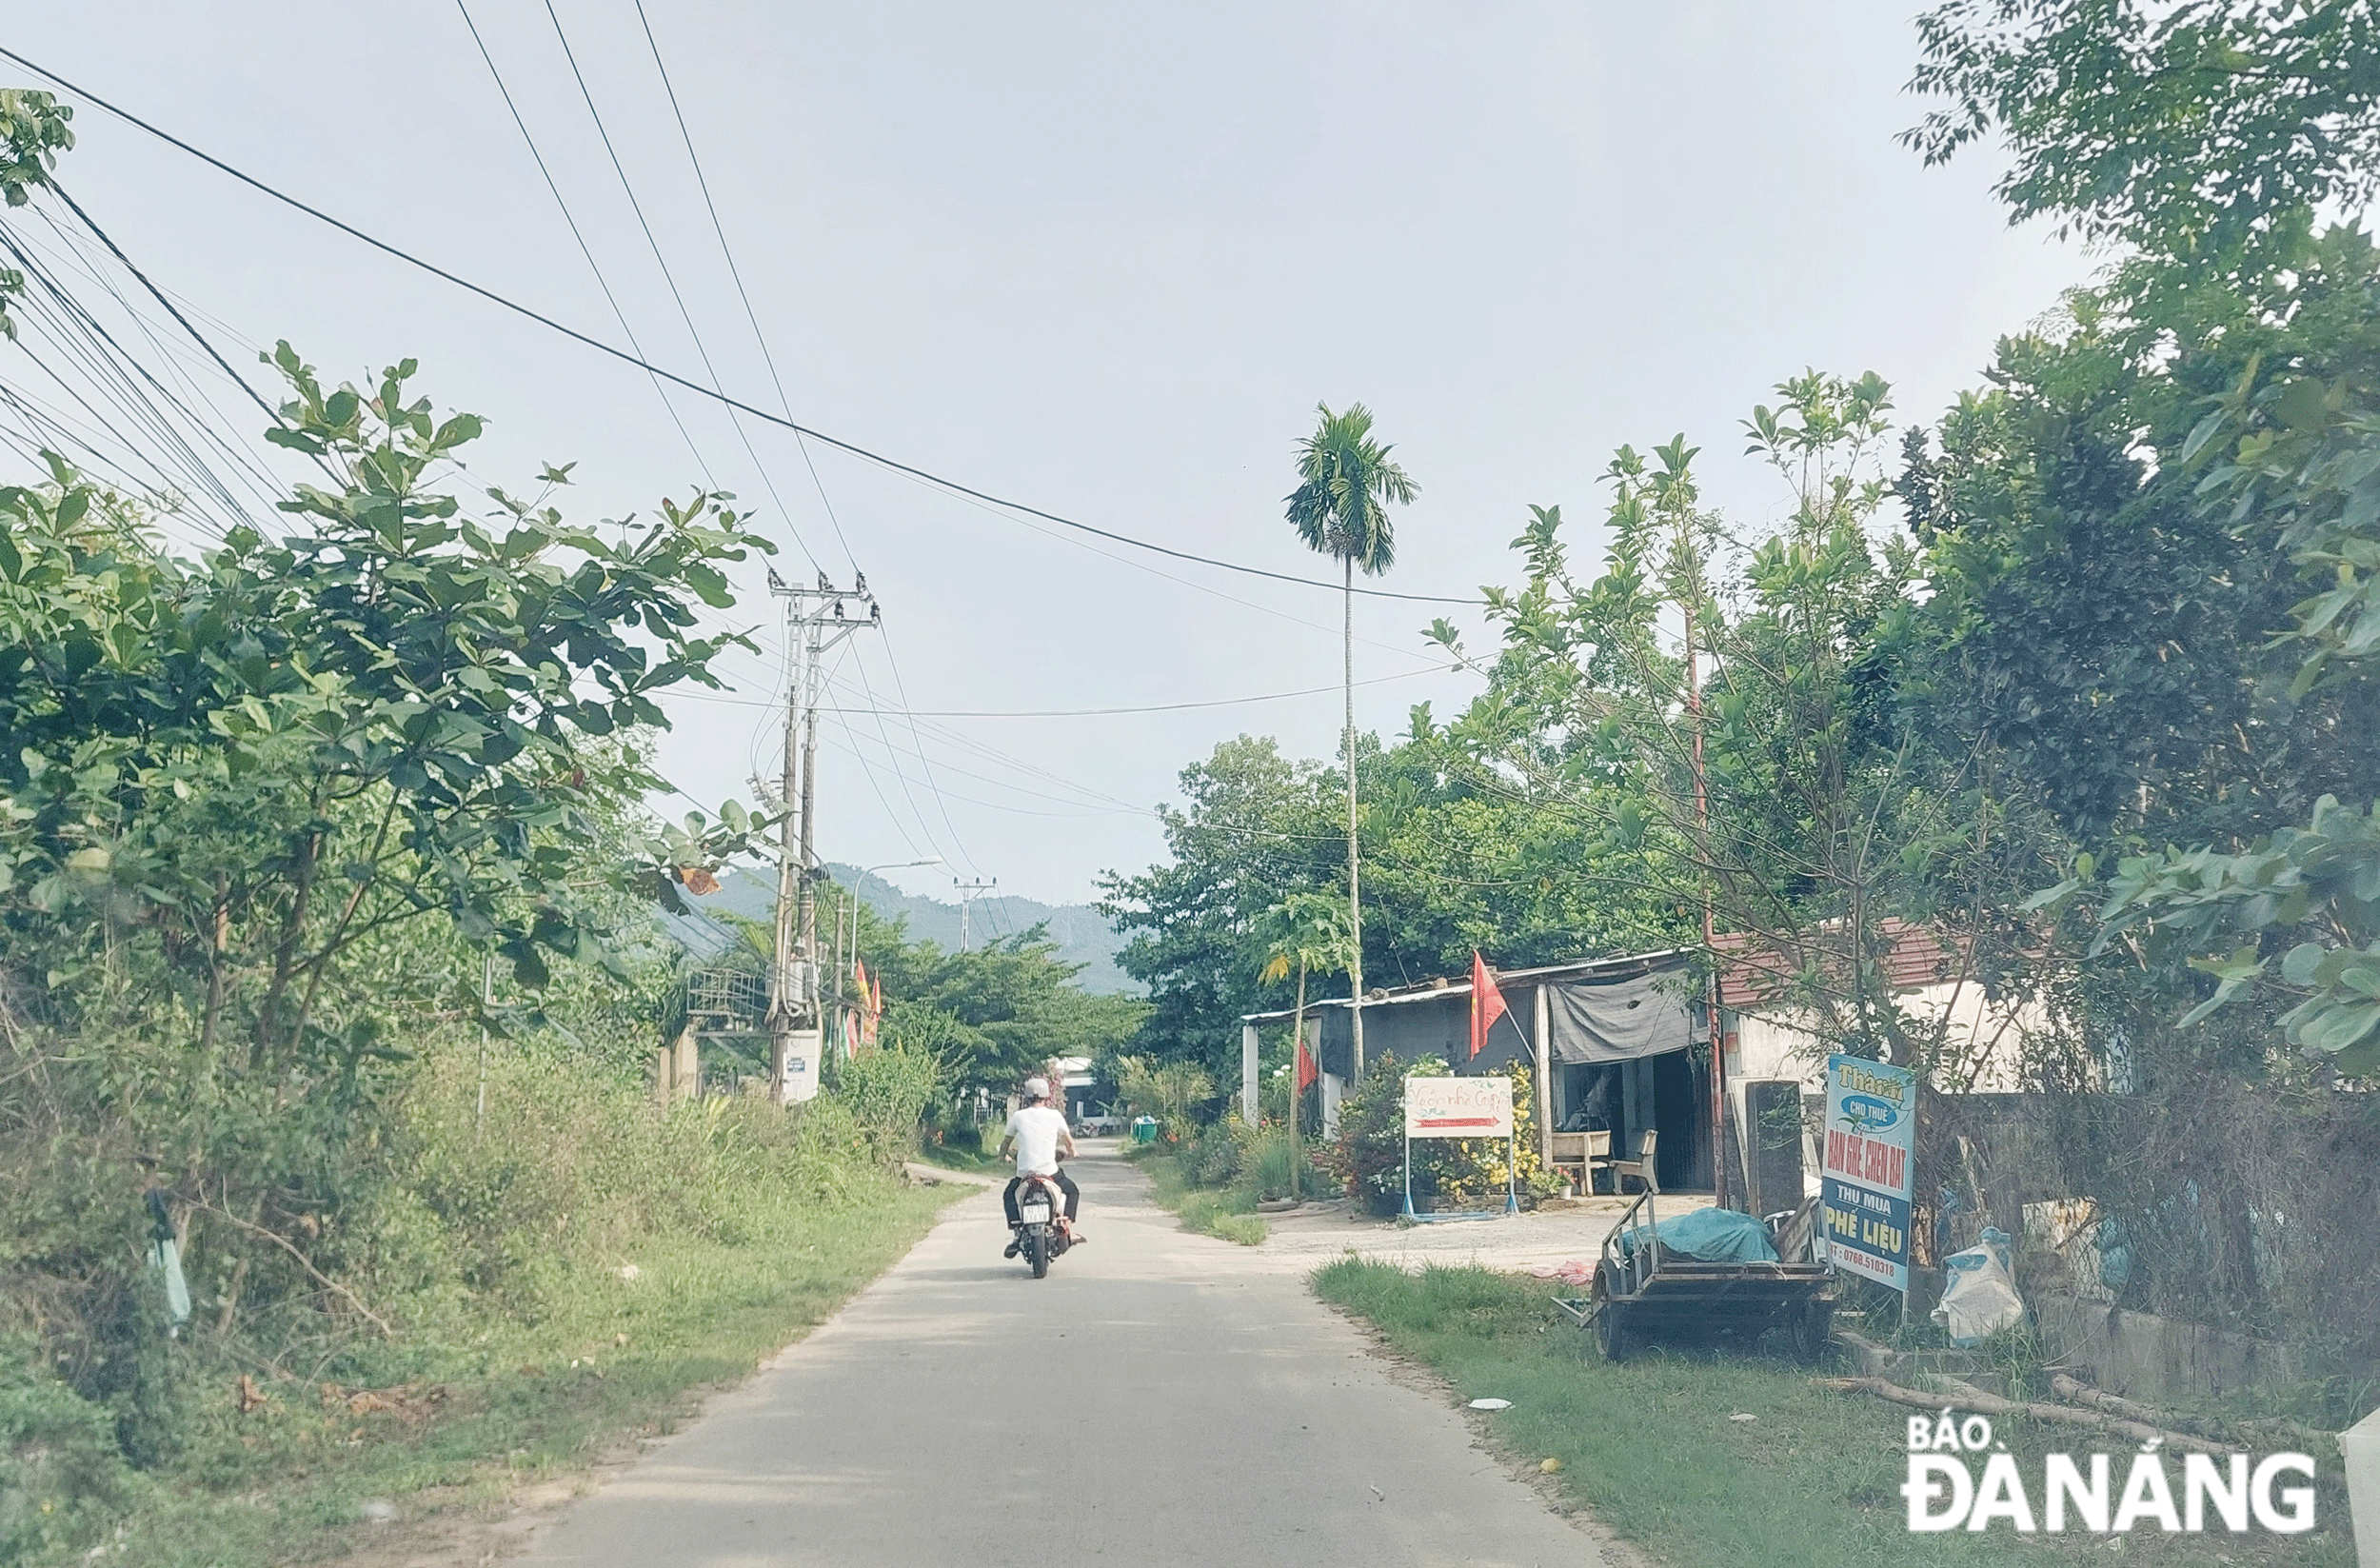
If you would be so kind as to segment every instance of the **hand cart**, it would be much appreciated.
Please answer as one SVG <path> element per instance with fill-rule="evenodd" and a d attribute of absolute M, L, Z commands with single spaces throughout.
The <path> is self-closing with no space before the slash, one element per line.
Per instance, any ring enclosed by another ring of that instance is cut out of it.
<path fill-rule="evenodd" d="M 1662 1244 L 1655 1221 L 1656 1194 L 1640 1196 L 1605 1239 L 1586 1300 L 1559 1300 L 1555 1303 L 1575 1323 L 1590 1332 L 1598 1350 L 1609 1361 L 1623 1361 L 1650 1339 L 1707 1340 L 1726 1336 L 1747 1344 L 1768 1330 L 1785 1330 L 1796 1357 L 1808 1363 L 1821 1359 L 1830 1339 L 1835 1302 L 1830 1268 L 1815 1260 L 1815 1204 L 1766 1220 L 1782 1260 L 1706 1261 Z"/>

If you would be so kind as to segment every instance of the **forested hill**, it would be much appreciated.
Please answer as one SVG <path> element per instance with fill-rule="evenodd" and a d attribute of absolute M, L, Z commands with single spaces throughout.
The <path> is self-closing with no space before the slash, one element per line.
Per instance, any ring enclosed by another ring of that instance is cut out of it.
<path fill-rule="evenodd" d="M 1018 896 L 986 896 L 976 900 L 969 917 L 971 941 L 980 943 L 1045 923 L 1062 961 L 1084 965 L 1076 982 L 1087 993 L 1142 995 L 1146 987 L 1127 976 L 1115 962 L 1123 939 L 1088 904 L 1050 905 Z M 959 946 L 961 912 L 957 902 L 907 894 L 882 877 L 869 876 L 861 891 L 868 905 L 885 920 L 906 918 L 909 937 L 933 941 L 949 950 Z M 739 869 L 724 876 L 721 892 L 698 903 L 748 918 L 768 919 L 775 886 L 764 875 Z M 839 884 L 849 887 L 859 882 L 860 868 L 829 862 L 827 870 Z"/>

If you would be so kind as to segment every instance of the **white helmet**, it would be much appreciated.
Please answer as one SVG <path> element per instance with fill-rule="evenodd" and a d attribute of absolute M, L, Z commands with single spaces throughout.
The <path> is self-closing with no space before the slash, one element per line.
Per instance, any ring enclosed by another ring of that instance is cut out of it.
<path fill-rule="evenodd" d="M 1036 1076 L 1027 1079 L 1022 1087 L 1025 1098 L 1029 1101 L 1048 1100 L 1050 1093 L 1050 1086 L 1046 1079 Z"/>

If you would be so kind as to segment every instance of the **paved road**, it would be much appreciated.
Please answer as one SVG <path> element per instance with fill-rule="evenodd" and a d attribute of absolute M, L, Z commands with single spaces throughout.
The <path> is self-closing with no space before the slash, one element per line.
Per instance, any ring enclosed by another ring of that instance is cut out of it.
<path fill-rule="evenodd" d="M 1465 1420 L 1440 1397 L 1404 1384 L 1294 1277 L 1259 1265 L 1248 1250 L 1183 1233 L 1143 1199 L 1138 1172 L 1096 1151 L 1071 1166 L 1084 1189 L 1087 1245 L 1058 1261 L 1045 1281 L 998 1256 L 1004 1238 L 993 1191 L 962 1201 L 916 1249 L 838 1317 L 703 1418 L 572 1509 L 524 1559 L 542 1568 L 782 1568 L 869 1564 L 1007 1568 L 1109 1559 L 1145 1564 L 1580 1565 L 1600 1562 L 1598 1538 L 1555 1515 L 1501 1463 L 1474 1447 Z"/>

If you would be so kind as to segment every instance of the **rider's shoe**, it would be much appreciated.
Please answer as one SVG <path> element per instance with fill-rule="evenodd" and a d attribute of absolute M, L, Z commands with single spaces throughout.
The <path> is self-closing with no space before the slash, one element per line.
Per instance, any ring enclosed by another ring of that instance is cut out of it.
<path fill-rule="evenodd" d="M 1021 1238 L 1014 1238 L 1007 1245 L 1003 1252 L 1003 1259 L 1013 1259 L 1020 1255 L 1021 1247 Z"/>
<path fill-rule="evenodd" d="M 1070 1229 L 1068 1233 L 1068 1241 L 1070 1245 L 1079 1245 L 1085 1244 L 1088 1240 L 1087 1235 L 1078 1229 Z"/>

